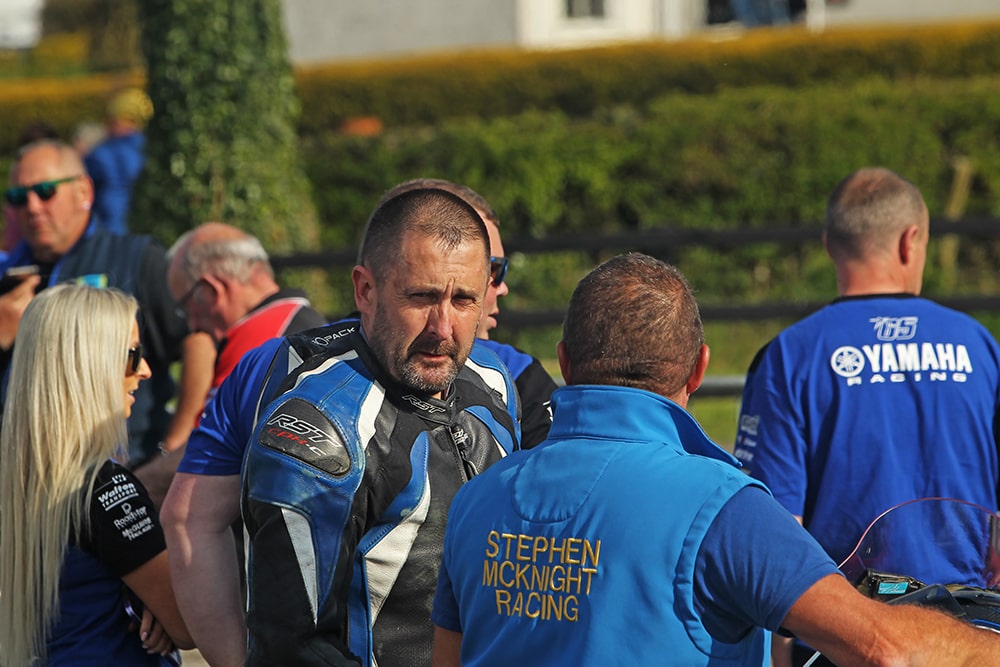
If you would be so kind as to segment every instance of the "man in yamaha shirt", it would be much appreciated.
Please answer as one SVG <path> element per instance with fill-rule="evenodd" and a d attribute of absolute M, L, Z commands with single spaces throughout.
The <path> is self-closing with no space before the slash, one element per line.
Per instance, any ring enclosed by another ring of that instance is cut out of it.
<path fill-rule="evenodd" d="M 735 453 L 751 474 L 766 483 L 778 501 L 797 516 L 836 562 L 847 556 L 872 518 L 900 502 L 928 496 L 950 496 L 996 509 L 998 474 L 996 419 L 1000 396 L 1000 349 L 989 332 L 972 318 L 919 297 L 929 234 L 929 213 L 917 187 L 886 168 L 866 168 L 847 177 L 834 190 L 828 203 L 824 242 L 836 268 L 839 299 L 781 333 L 758 353 L 750 368 L 744 393 Z M 950 570 L 942 570 L 942 581 L 948 580 Z"/>
<path fill-rule="evenodd" d="M 476 211 L 461 199 L 440 189 L 408 191 L 384 202 L 371 216 L 353 278 L 360 323 L 353 327 L 330 327 L 325 352 L 307 359 L 281 385 L 289 389 L 262 411 L 246 455 L 242 488 L 243 515 L 250 538 L 247 665 L 279 664 L 414 665 L 429 664 L 433 628 L 429 617 L 449 502 L 464 482 L 518 447 L 519 430 L 516 391 L 507 369 L 492 352 L 473 346 L 490 272 L 487 230 Z M 290 338 L 290 349 L 297 354 L 317 343 Z"/>

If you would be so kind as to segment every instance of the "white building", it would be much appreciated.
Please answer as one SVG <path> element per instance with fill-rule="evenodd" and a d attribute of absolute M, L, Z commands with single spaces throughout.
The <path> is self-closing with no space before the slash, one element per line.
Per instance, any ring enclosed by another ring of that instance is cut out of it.
<path fill-rule="evenodd" d="M 43 0 L 0 0 L 0 48 L 17 49 L 29 48 L 37 42 L 40 34 L 40 16 Z"/>
<path fill-rule="evenodd" d="M 709 29 L 710 7 L 725 6 L 726 0 L 282 0 L 291 59 L 296 63 L 366 58 L 489 47 L 558 48 L 595 45 L 634 40 L 682 38 Z M 913 23 L 1000 17 L 1000 0 L 807 0 L 809 21 L 818 27 L 850 24 Z M 0 0 L 0 48 L 27 48 L 36 42 L 40 33 L 39 16 L 44 0 Z"/>
<path fill-rule="evenodd" d="M 291 58 L 297 63 L 403 55 L 421 52 L 507 46 L 530 48 L 556 48 L 595 45 L 632 40 L 683 38 L 709 29 L 710 6 L 726 8 L 724 0 L 283 0 Z M 807 23 L 817 28 L 851 24 L 922 23 L 1000 17 L 1000 0 L 799 0 L 799 5 L 807 5 Z"/>

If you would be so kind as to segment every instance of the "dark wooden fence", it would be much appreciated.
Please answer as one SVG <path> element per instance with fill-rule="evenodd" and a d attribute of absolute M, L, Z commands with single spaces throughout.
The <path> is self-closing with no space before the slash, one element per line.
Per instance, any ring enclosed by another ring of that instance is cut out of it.
<path fill-rule="evenodd" d="M 721 251 L 759 243 L 783 244 L 793 247 L 809 243 L 820 243 L 819 225 L 726 230 L 714 229 L 682 229 L 666 227 L 634 232 L 610 234 L 574 234 L 541 238 L 508 238 L 504 242 L 507 253 L 537 254 L 567 251 L 582 251 L 596 254 L 610 251 L 639 251 L 662 257 L 674 255 L 686 246 L 701 245 Z M 801 318 L 824 306 L 828 301 L 804 302 L 781 301 L 750 304 L 702 305 L 702 318 L 707 321 L 754 321 Z M 316 267 L 327 269 L 351 267 L 356 259 L 356 249 L 350 248 L 272 257 L 274 269 Z M 954 235 L 975 240 L 992 240 L 1000 238 L 1000 218 L 966 218 L 958 221 L 936 219 L 931 222 L 931 236 Z M 511 311 L 505 308 L 503 318 L 504 329 L 516 330 L 562 324 L 564 310 Z M 1000 312 L 1000 296 L 943 296 L 934 298 L 939 303 L 963 312 Z M 739 396 L 744 378 L 733 376 L 706 377 L 706 383 L 699 391 L 699 396 Z"/>

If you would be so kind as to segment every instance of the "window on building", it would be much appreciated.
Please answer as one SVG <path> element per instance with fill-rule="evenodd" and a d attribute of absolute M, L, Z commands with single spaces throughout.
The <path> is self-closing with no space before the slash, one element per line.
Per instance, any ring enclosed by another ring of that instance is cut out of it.
<path fill-rule="evenodd" d="M 566 15 L 570 18 L 605 18 L 605 4 L 604 0 L 566 0 Z"/>

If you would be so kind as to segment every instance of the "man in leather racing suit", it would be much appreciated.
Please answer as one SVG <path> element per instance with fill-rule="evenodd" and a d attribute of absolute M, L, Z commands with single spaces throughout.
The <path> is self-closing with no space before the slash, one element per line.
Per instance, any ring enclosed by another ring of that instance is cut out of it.
<path fill-rule="evenodd" d="M 438 188 L 405 192 L 382 203 L 371 216 L 352 276 L 361 323 L 340 328 L 323 353 L 307 359 L 282 385 L 288 390 L 263 409 L 244 461 L 241 505 L 250 540 L 247 665 L 428 665 L 433 631 L 430 614 L 449 503 L 462 483 L 519 446 L 517 393 L 507 370 L 488 349 L 472 349 L 490 273 L 487 229 L 474 209 L 459 198 Z"/>

